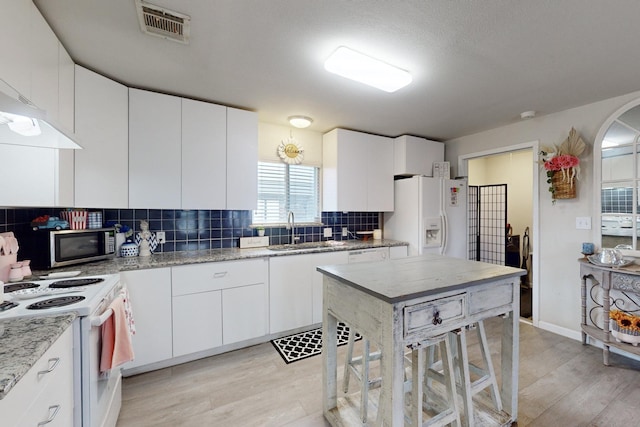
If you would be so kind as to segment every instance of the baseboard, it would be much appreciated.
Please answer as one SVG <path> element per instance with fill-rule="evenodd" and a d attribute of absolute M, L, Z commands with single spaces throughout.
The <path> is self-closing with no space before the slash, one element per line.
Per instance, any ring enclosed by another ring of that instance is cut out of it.
<path fill-rule="evenodd" d="M 580 341 L 582 340 L 582 335 L 580 331 L 578 331 L 566 328 L 553 324 L 541 321 L 537 323 L 539 328 L 565 337 Z"/>

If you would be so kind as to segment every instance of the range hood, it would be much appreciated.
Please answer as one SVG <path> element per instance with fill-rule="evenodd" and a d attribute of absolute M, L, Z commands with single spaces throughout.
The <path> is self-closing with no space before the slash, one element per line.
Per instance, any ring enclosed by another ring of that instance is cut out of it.
<path fill-rule="evenodd" d="M 0 144 L 15 145 L 60 149 L 81 149 L 82 147 L 76 143 L 74 135 L 55 124 L 48 117 L 46 111 L 39 109 L 0 78 Z"/>

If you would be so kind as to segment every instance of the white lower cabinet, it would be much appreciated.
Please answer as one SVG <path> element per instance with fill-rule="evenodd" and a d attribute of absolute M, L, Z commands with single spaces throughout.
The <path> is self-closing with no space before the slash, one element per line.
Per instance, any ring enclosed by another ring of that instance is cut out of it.
<path fill-rule="evenodd" d="M 173 297 L 173 356 L 176 357 L 222 346 L 222 291 L 214 291 Z"/>
<path fill-rule="evenodd" d="M 315 270 L 318 265 L 341 264 L 346 264 L 348 260 L 348 252 L 342 251 L 331 253 L 321 253 L 276 257 L 270 258 L 270 275 L 269 279 L 270 291 L 270 333 L 277 333 L 308 326 L 322 321 L 322 281 L 320 273 Z"/>
<path fill-rule="evenodd" d="M 172 311 L 171 272 L 170 268 L 152 269 L 121 272 L 121 280 L 127 287 L 129 291 L 132 309 L 136 327 L 136 334 L 132 337 L 135 359 L 122 366 L 125 370 L 166 360 L 172 358 Z"/>
<path fill-rule="evenodd" d="M 73 354 L 73 326 L 70 326 L 20 380 L 0 403 L 0 411 L 2 415 L 2 426 L 38 426 L 42 425 L 66 427 L 74 425 Z"/>
<path fill-rule="evenodd" d="M 267 275 L 265 270 L 265 281 L 262 283 L 222 290 L 223 334 L 223 345 L 239 342 L 269 334 L 268 321 L 268 288 L 266 283 Z"/>
<path fill-rule="evenodd" d="M 389 258 L 392 259 L 403 258 L 408 256 L 408 246 L 396 246 L 394 247 L 389 247 L 389 251 L 390 255 Z"/>
<path fill-rule="evenodd" d="M 173 321 L 173 352 L 175 357 L 212 349 L 216 347 L 268 335 L 268 323 L 268 264 L 266 259 L 254 259 L 226 262 L 220 262 L 172 267 Z"/>
<path fill-rule="evenodd" d="M 270 333 L 277 333 L 305 326 L 312 324 L 312 288 L 309 273 L 310 255 L 295 255 L 270 258 L 269 272 L 270 300 Z"/>

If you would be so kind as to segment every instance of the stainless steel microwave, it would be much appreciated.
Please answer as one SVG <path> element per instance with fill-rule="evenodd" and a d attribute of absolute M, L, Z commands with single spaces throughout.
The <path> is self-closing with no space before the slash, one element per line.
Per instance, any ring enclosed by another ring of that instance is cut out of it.
<path fill-rule="evenodd" d="M 20 239 L 22 258 L 31 260 L 31 266 L 37 269 L 45 269 L 72 265 L 87 262 L 108 259 L 115 255 L 115 228 L 101 228 L 97 229 L 71 230 L 32 230 Z"/>

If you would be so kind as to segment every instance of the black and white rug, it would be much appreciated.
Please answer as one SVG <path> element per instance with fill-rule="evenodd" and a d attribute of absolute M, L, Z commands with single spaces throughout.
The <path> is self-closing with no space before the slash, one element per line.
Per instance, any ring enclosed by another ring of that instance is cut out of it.
<path fill-rule="evenodd" d="M 287 364 L 317 355 L 321 354 L 322 348 L 322 329 L 318 328 L 312 330 L 272 340 L 271 342 L 280 355 Z M 347 326 L 342 323 L 338 323 L 337 331 L 338 347 L 347 343 L 349 330 Z M 356 333 L 356 340 L 362 339 L 360 335 Z"/>

